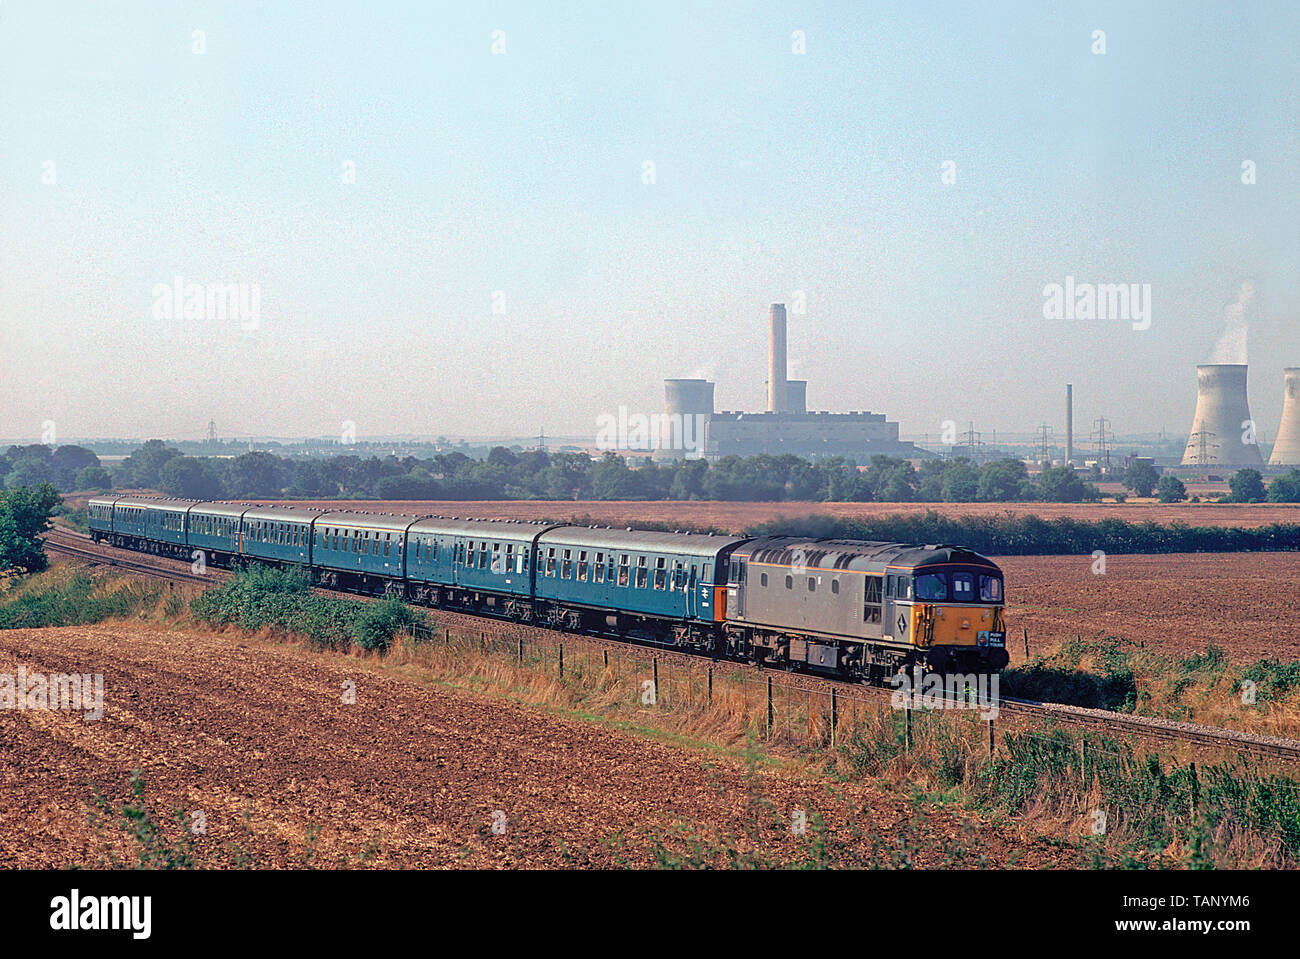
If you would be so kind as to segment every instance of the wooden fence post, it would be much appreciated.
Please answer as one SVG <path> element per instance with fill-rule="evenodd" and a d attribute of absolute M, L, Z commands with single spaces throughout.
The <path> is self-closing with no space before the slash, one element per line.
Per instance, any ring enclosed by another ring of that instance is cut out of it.
<path fill-rule="evenodd" d="M 711 664 L 708 668 L 708 704 L 710 708 L 713 703 L 713 668 Z"/>
<path fill-rule="evenodd" d="M 1023 628 L 1023 636 L 1024 640 L 1025 656 L 1027 660 L 1030 658 L 1030 651 L 1028 631 L 1027 628 Z"/>
<path fill-rule="evenodd" d="M 831 694 L 831 730 L 830 737 L 832 749 L 836 744 L 836 730 L 838 722 L 838 698 L 837 691 L 832 687 Z"/>
<path fill-rule="evenodd" d="M 561 642 L 558 646 L 558 665 L 559 677 L 562 679 L 564 675 L 564 650 Z"/>
<path fill-rule="evenodd" d="M 659 679 L 657 656 L 652 659 L 653 681 L 653 686 L 655 702 L 656 707 L 659 703 L 660 698 Z"/>
<path fill-rule="evenodd" d="M 769 675 L 767 679 L 767 726 L 770 735 L 774 724 L 773 705 L 773 686 L 772 679 Z"/>

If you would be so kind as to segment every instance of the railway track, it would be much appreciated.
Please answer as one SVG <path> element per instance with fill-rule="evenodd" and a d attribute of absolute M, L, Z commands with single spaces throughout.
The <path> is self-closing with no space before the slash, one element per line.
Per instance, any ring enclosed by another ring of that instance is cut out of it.
<path fill-rule="evenodd" d="M 1300 762 L 1300 741 L 1204 725 L 1038 701 L 1001 697 L 998 701 L 999 710 L 1009 715 L 1037 721 L 1049 720 L 1063 724 L 1142 736 L 1150 739 L 1192 744 Z M 45 548 L 61 556 L 96 566 L 104 566 L 147 575 L 174 582 L 208 585 L 226 581 L 230 574 L 227 570 L 213 569 L 204 575 L 177 568 L 178 561 L 131 553 L 127 556 L 116 555 L 127 551 L 97 546 L 88 538 L 67 530 L 55 529 L 45 541 Z M 850 686 L 888 695 L 893 691 L 885 688 L 864 686 L 826 678 L 801 675 L 800 679 L 822 688 Z M 516 625 L 507 620 L 475 616 L 457 611 L 435 610 L 439 615 L 481 622 Z M 556 633 L 567 638 L 626 647 L 628 642 L 595 635 Z M 637 643 L 688 660 L 698 659 L 695 655 L 653 644 Z M 355 594 L 318 588 L 320 594 L 365 599 Z M 527 626 L 545 633 L 555 632 L 543 627 Z M 747 666 L 760 672 L 762 666 Z"/>

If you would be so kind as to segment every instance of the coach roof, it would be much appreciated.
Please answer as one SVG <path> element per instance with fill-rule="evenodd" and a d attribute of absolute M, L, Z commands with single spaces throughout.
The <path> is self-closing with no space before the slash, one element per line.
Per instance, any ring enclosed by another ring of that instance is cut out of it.
<path fill-rule="evenodd" d="M 745 538 L 694 533 L 673 533 L 636 530 L 564 526 L 545 532 L 539 540 L 539 546 L 575 546 L 593 549 L 634 552 L 651 552 L 712 557 L 723 549 L 745 542 Z"/>

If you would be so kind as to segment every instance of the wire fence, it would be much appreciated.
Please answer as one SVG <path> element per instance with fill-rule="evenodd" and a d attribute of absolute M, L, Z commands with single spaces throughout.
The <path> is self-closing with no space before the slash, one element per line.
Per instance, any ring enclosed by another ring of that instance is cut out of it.
<path fill-rule="evenodd" d="M 408 629 L 413 640 L 452 652 L 472 652 L 538 672 L 567 684 L 596 684 L 621 693 L 627 705 L 639 710 L 711 712 L 738 722 L 741 730 L 762 742 L 812 750 L 825 749 L 883 737 L 897 742 L 905 751 L 918 747 L 932 749 L 941 739 L 948 749 L 956 742 L 971 761 L 1004 752 L 1010 735 L 1020 742 L 1060 750 L 1064 741 L 1059 727 L 1042 728 L 1042 721 L 998 711 L 995 698 L 974 689 L 952 690 L 941 701 L 923 700 L 888 690 L 831 686 L 807 681 L 792 681 L 744 666 L 640 646 L 614 646 L 580 636 L 561 641 L 506 629 L 476 630 L 441 625 Z M 1090 769 L 1106 763 L 1137 764 L 1153 753 L 1132 749 L 1095 730 L 1077 729 L 1068 739 L 1070 754 L 1063 760 L 1086 784 Z M 1219 750 L 1224 758 L 1241 758 L 1234 750 Z"/>

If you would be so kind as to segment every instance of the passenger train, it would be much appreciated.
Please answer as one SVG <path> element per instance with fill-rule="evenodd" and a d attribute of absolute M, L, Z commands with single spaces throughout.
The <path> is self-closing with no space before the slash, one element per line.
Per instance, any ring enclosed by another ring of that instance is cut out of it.
<path fill-rule="evenodd" d="M 709 655 L 876 682 L 914 664 L 939 672 L 998 671 L 1006 666 L 1003 575 L 990 559 L 962 547 L 772 536 L 751 538 L 695 533 L 671 533 L 522 521 L 415 516 L 130 496 L 93 498 L 88 507 L 90 535 L 98 543 L 234 569 L 256 563 L 304 567 L 318 586 L 364 594 L 397 596 L 410 603 L 555 628 L 658 644 Z"/>

